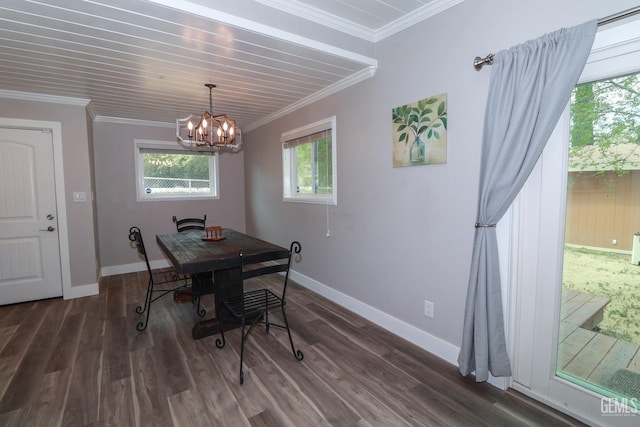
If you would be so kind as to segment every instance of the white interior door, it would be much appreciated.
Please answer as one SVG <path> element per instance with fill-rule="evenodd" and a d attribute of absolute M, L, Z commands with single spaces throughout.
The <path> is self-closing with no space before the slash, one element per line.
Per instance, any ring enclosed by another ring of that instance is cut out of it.
<path fill-rule="evenodd" d="M 52 133 L 41 130 L 0 128 L 0 305 L 39 299 L 62 296 L 62 281 L 55 185 Z"/>

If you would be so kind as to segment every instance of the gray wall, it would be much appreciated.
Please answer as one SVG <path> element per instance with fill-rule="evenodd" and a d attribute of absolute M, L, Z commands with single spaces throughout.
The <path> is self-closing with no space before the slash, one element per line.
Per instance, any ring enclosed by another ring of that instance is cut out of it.
<path fill-rule="evenodd" d="M 283 245 L 296 238 L 302 243 L 304 256 L 296 271 L 335 290 L 457 346 L 460 342 L 475 223 L 482 128 L 491 67 L 476 72 L 472 65 L 475 56 L 499 51 L 555 30 L 605 16 L 638 5 L 635 1 L 606 2 L 573 0 L 561 2 L 550 0 L 525 1 L 486 0 L 467 1 L 378 43 L 376 51 L 380 66 L 374 77 L 245 134 L 247 232 Z M 326 206 L 283 202 L 280 135 L 284 132 L 333 115 L 337 116 L 338 206 Z M 443 92 L 448 92 L 448 160 L 446 164 L 392 169 L 391 129 L 391 108 Z M 435 316 L 432 320 L 423 315 L 425 298 L 435 303 Z M 326 239 L 327 210 L 332 237 Z"/>
<path fill-rule="evenodd" d="M 212 225 L 219 225 L 241 231 L 245 230 L 244 182 L 244 153 L 224 153 L 219 158 L 220 199 L 214 200 L 172 201 L 136 201 L 134 139 L 158 140 L 176 142 L 175 128 L 169 128 L 134 125 L 95 121 L 93 134 L 95 155 L 96 194 L 98 213 L 98 224 L 100 240 L 100 256 L 102 268 L 114 267 L 141 262 L 136 251 L 129 246 L 128 231 L 131 226 L 139 226 L 142 230 L 146 248 L 151 260 L 163 260 L 164 256 L 155 241 L 155 234 L 175 232 L 175 225 L 172 221 L 172 216 L 182 217 L 207 215 L 207 224 Z"/>
<path fill-rule="evenodd" d="M 92 158 L 88 141 L 89 126 L 85 107 L 78 106 L 15 100 L 0 100 L 0 117 L 14 118 L 61 122 L 65 189 L 66 207 L 68 226 L 71 285 L 75 286 L 97 284 L 97 271 L 96 236 L 94 230 L 94 207 L 90 200 L 90 195 L 92 191 L 92 174 L 91 170 Z M 72 193 L 76 191 L 85 192 L 87 196 L 87 201 L 74 203 Z"/>

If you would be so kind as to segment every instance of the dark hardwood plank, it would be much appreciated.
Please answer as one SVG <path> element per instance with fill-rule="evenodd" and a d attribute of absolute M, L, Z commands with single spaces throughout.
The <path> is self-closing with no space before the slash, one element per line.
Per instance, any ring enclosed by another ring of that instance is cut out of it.
<path fill-rule="evenodd" d="M 5 426 L 19 426 L 21 418 L 23 417 L 23 413 L 27 412 L 30 408 L 21 408 L 23 409 L 18 409 L 10 412 L 0 413 L 0 425 Z"/>
<path fill-rule="evenodd" d="M 14 325 L 0 326 L 0 353 L 1 355 L 4 348 L 8 343 L 10 339 L 15 333 L 19 326 L 18 324 Z"/>
<path fill-rule="evenodd" d="M 65 401 L 66 391 L 70 384 L 71 372 L 71 368 L 60 370 L 54 372 L 46 373 L 41 379 L 38 391 L 32 404 L 24 420 L 19 423 L 19 425 L 32 426 L 59 425 L 62 417 Z"/>
<path fill-rule="evenodd" d="M 85 426 L 98 421 L 99 417 L 98 409 L 100 404 L 101 378 L 102 380 L 101 370 L 102 350 L 94 350 L 79 353 L 75 362 L 71 382 L 72 386 L 69 389 L 63 415 L 62 425 L 67 426 Z"/>
<path fill-rule="evenodd" d="M 109 382 L 105 381 L 102 384 L 100 395 L 99 425 L 116 427 L 128 425 L 135 425 L 135 411 L 133 401 L 132 377 L 114 380 Z"/>
<path fill-rule="evenodd" d="M 186 390 L 182 392 L 168 397 L 171 410 L 172 421 L 175 426 L 206 426 L 211 425 L 211 415 L 207 407 L 203 402 L 201 394 L 193 390 Z"/>
<path fill-rule="evenodd" d="M 123 332 L 129 329 L 133 329 L 133 326 L 123 317 L 116 317 L 105 320 L 104 344 L 103 349 L 103 371 L 104 381 L 110 382 L 131 377 L 131 371 L 128 353 L 128 336 Z"/>
<path fill-rule="evenodd" d="M 510 390 L 509 392 L 501 394 L 495 406 L 505 412 L 518 419 L 527 426 L 534 426 L 551 425 L 559 427 L 568 426 L 583 425 L 566 415 L 558 412 L 538 402 L 533 401 L 517 391 Z"/>
<path fill-rule="evenodd" d="M 31 343 L 35 334 L 42 323 L 47 313 L 46 309 L 37 316 L 29 310 L 28 305 L 22 305 L 26 309 L 22 312 L 23 316 L 23 320 L 18 320 L 19 323 L 15 323 L 18 327 L 5 345 L 0 353 L 0 357 L 18 355 L 22 357 Z M 19 305 L 8 308 L 8 313 L 19 313 Z M 4 314 L 5 310 L 3 307 L 2 311 Z"/>
<path fill-rule="evenodd" d="M 50 308 L 42 318 L 41 322 L 24 353 L 20 363 L 11 380 L 0 402 L 0 413 L 18 409 L 31 404 L 34 397 L 38 392 L 44 369 L 52 353 L 54 338 L 64 317 L 64 304 L 54 306 L 47 304 Z"/>
<path fill-rule="evenodd" d="M 252 383 L 248 380 L 251 375 L 251 371 L 245 371 L 245 385 L 239 385 L 239 350 L 240 346 L 239 333 L 231 334 L 227 336 L 226 346 L 222 349 L 218 349 L 212 342 L 210 346 L 210 353 L 221 376 L 221 378 L 227 385 L 234 399 L 242 410 L 246 417 L 250 418 L 268 409 L 273 417 L 279 420 L 281 425 L 286 424 L 286 418 L 277 403 L 269 393 L 267 387 L 263 384 L 259 378 L 252 378 Z"/>
<path fill-rule="evenodd" d="M 408 426 L 412 423 L 400 413 L 393 410 L 384 401 L 379 399 L 367 388 L 354 382 L 348 377 L 343 374 L 343 369 L 333 360 L 321 351 L 319 347 L 313 346 L 304 350 L 306 364 L 312 367 L 315 374 L 338 394 L 366 423 L 377 426 Z"/>
<path fill-rule="evenodd" d="M 331 325 L 338 332 L 342 334 L 351 342 L 365 348 L 370 352 L 378 356 L 380 356 L 390 351 L 392 347 L 388 345 L 386 341 L 378 338 L 371 334 L 363 334 L 361 328 L 346 320 L 342 317 L 335 314 L 331 311 L 325 309 L 314 303 L 307 306 L 313 306 L 316 313 L 322 313 L 322 318 L 324 322 Z"/>
<path fill-rule="evenodd" d="M 15 356 L 0 357 L 0 399 L 2 399 L 6 390 L 10 383 L 11 379 L 15 373 L 22 359 L 20 355 L 13 355 Z"/>
<path fill-rule="evenodd" d="M 361 419 L 360 415 L 327 384 L 321 378 L 314 374 L 313 365 L 299 361 L 293 355 L 288 343 L 284 344 L 272 336 L 275 332 L 284 334 L 284 331 L 274 331 L 268 335 L 259 335 L 255 337 L 256 348 L 262 353 L 262 358 L 275 365 L 281 372 L 289 377 L 291 382 L 304 394 L 305 398 L 318 408 L 320 413 L 324 414 L 330 425 L 355 425 Z"/>
<path fill-rule="evenodd" d="M 75 314 L 66 316 L 58 333 L 53 346 L 52 356 L 49 360 L 45 368 L 45 372 L 52 372 L 71 367 L 75 360 L 78 349 L 78 345 L 81 331 L 83 327 L 85 314 Z"/>
<path fill-rule="evenodd" d="M 69 301 L 57 299 L 0 307 L 0 425 L 95 426 L 185 426 L 189 425 L 274 426 L 327 425 L 338 426 L 549 426 L 577 426 L 581 423 L 513 391 L 504 392 L 485 383 L 477 384 L 472 377 L 462 378 L 456 367 L 292 282 L 288 290 L 287 312 L 296 346 L 305 353 L 303 362 L 293 357 L 286 333 L 276 328 L 267 335 L 261 325 L 253 331 L 245 350 L 245 384 L 239 385 L 240 330 L 226 331 L 227 343 L 222 350 L 215 346 L 216 335 L 193 341 L 191 331 L 198 318 L 191 303 L 176 304 L 170 295 L 153 303 L 148 330 L 139 333 L 134 327 L 142 317 L 134 312 L 146 292 L 147 276 L 144 271 L 105 278 L 100 283 L 100 295 Z M 279 287 L 282 279 L 263 276 L 254 279 L 259 286 Z M 201 301 L 209 313 L 214 313 L 215 296 L 209 294 Z"/>
<path fill-rule="evenodd" d="M 107 299 L 107 306 L 106 317 L 107 319 L 124 317 L 127 315 L 126 308 L 126 292 L 123 286 L 112 286 L 106 289 Z M 111 280 L 115 281 L 114 279 Z"/>
<path fill-rule="evenodd" d="M 251 417 L 249 421 L 252 427 L 264 427 L 277 426 L 279 422 L 277 418 L 273 416 L 272 411 L 265 409 L 265 410 Z"/>
<path fill-rule="evenodd" d="M 0 327 L 15 326 L 19 325 L 25 316 L 25 311 L 29 309 L 26 304 L 15 304 L 11 305 L 0 307 L 0 312 L 3 314 L 0 317 Z"/>
<path fill-rule="evenodd" d="M 314 426 L 328 426 L 329 424 L 319 412 L 305 398 L 301 391 L 278 369 L 273 364 L 267 363 L 263 363 L 245 371 L 245 381 L 250 381 L 257 378 L 265 385 L 267 391 L 278 404 L 290 425 L 299 426 L 307 425 Z"/>
<path fill-rule="evenodd" d="M 501 396 L 503 392 L 486 383 L 472 383 L 473 378 L 461 378 L 457 367 L 447 364 L 443 365 L 443 361 L 423 350 L 416 347 L 410 352 L 395 350 L 384 356 L 384 360 L 401 370 L 421 384 L 424 384 L 436 390 L 446 388 L 448 392 L 466 400 L 472 401 L 475 405 L 492 404 Z"/>
<path fill-rule="evenodd" d="M 226 382 L 223 380 L 222 375 L 217 367 L 212 355 L 208 353 L 190 360 L 189 366 L 197 388 L 202 398 L 203 402 L 210 410 L 212 417 L 209 421 L 209 425 L 216 425 L 228 427 L 243 426 L 248 425 L 248 420 L 238 402 L 234 399 L 228 398 L 232 393 Z"/>
<path fill-rule="evenodd" d="M 171 426 L 171 416 L 169 407 L 164 388 L 165 387 L 164 376 L 158 370 L 157 356 L 152 348 L 141 350 L 130 353 L 134 387 L 134 398 L 139 415 L 136 420 L 136 425 L 161 426 Z"/>

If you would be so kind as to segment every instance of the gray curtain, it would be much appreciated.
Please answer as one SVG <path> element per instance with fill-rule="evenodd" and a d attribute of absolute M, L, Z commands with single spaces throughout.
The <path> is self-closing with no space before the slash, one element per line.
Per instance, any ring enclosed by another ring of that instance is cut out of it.
<path fill-rule="evenodd" d="M 563 29 L 498 53 L 494 56 L 484 125 L 477 220 L 466 304 L 461 350 L 458 358 L 460 373 L 465 376 L 475 371 L 476 381 L 487 381 L 489 372 L 496 377 L 511 375 L 511 368 L 506 349 L 499 272 L 498 252 L 495 225 L 505 213 L 529 176 L 566 105 L 583 69 L 591 49 L 597 28 L 596 20 L 568 29 Z"/>

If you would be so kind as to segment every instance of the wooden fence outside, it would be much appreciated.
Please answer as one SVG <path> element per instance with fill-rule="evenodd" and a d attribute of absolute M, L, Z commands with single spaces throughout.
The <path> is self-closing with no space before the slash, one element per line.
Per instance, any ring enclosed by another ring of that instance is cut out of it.
<path fill-rule="evenodd" d="M 640 170 L 630 170 L 618 176 L 616 172 L 606 172 L 599 174 L 590 171 L 584 172 L 569 172 L 565 242 L 569 244 L 613 250 L 631 251 L 633 246 L 634 233 L 640 232 Z"/>

